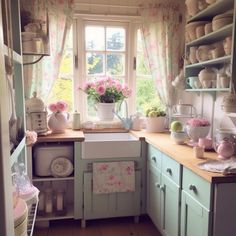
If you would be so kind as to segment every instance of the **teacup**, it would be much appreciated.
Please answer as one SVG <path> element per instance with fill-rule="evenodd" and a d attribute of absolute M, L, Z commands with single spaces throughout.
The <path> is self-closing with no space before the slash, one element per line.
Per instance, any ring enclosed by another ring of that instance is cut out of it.
<path fill-rule="evenodd" d="M 210 149 L 212 149 L 213 142 L 211 138 L 199 138 L 198 145 L 199 146 L 209 150 Z"/>
<path fill-rule="evenodd" d="M 200 83 L 198 76 L 191 76 L 193 77 L 188 77 L 186 81 L 188 85 L 192 88 L 197 88 L 195 86 L 196 82 L 198 82 L 199 81 Z"/>

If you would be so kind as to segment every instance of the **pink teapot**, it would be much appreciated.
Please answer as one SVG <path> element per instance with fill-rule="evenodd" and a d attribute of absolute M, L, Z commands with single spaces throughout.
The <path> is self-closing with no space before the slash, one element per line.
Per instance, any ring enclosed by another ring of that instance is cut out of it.
<path fill-rule="evenodd" d="M 216 152 L 218 153 L 218 158 L 221 159 L 227 159 L 231 157 L 232 155 L 233 157 L 234 151 L 234 147 L 232 143 L 228 141 L 228 139 L 226 138 L 224 139 L 218 144 L 216 148 Z"/>

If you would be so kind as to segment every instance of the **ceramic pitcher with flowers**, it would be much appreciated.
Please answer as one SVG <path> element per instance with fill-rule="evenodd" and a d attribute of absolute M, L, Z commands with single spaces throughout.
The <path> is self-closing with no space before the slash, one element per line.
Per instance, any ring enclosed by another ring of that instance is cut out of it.
<path fill-rule="evenodd" d="M 115 107 L 115 104 L 119 102 L 121 103 L 124 99 L 130 97 L 131 95 L 131 89 L 129 89 L 127 85 L 122 83 L 120 80 L 112 78 L 113 77 L 107 76 L 102 76 L 98 78 L 93 79 L 95 80 L 93 81 L 87 82 L 84 87 L 83 89 L 79 88 L 87 94 L 89 99 L 94 103 L 95 111 L 96 109 L 99 120 L 113 120 Z"/>
<path fill-rule="evenodd" d="M 51 103 L 48 107 L 51 112 L 52 112 L 48 120 L 48 126 L 52 132 L 53 133 L 64 133 L 66 128 L 67 128 L 68 118 L 69 120 L 69 114 L 66 112 L 65 111 L 67 107 L 67 105 L 65 102 L 61 101 L 60 101 L 56 103 Z"/>

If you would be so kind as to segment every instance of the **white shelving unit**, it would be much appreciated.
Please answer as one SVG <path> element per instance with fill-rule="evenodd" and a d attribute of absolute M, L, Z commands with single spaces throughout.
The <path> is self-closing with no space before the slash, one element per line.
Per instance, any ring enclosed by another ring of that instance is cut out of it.
<path fill-rule="evenodd" d="M 232 42 L 234 42 L 234 34 L 235 22 L 227 25 L 219 29 L 201 37 L 194 40 L 186 43 L 185 48 L 186 56 L 189 53 L 190 47 L 198 47 L 202 45 L 209 45 L 224 40 L 227 36 L 232 36 Z M 201 70 L 205 67 L 221 68 L 227 64 L 231 65 L 232 70 L 232 80 L 234 73 L 233 69 L 234 59 L 235 56 L 233 50 L 231 55 L 227 55 L 214 59 L 203 61 L 197 63 L 191 64 L 185 64 L 184 69 L 186 78 L 193 76 L 197 76 Z M 226 0 L 228 1 L 221 0 L 217 1 L 198 13 L 194 16 L 188 19 L 188 23 L 198 21 L 212 21 L 213 17 L 217 15 L 225 12 L 230 10 L 234 10 L 234 14 L 235 16 L 234 0 Z M 205 92 L 213 94 L 214 99 L 217 92 L 229 92 L 231 88 L 214 88 L 204 89 L 206 88 L 198 89 L 190 89 L 186 87 L 185 91 L 190 92 Z"/>

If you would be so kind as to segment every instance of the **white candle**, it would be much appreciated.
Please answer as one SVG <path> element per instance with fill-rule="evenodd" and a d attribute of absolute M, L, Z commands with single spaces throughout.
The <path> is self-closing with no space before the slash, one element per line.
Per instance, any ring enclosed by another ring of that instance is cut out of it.
<path fill-rule="evenodd" d="M 63 209 L 63 193 L 62 192 L 58 192 L 57 195 L 57 211 L 62 211 Z"/>

